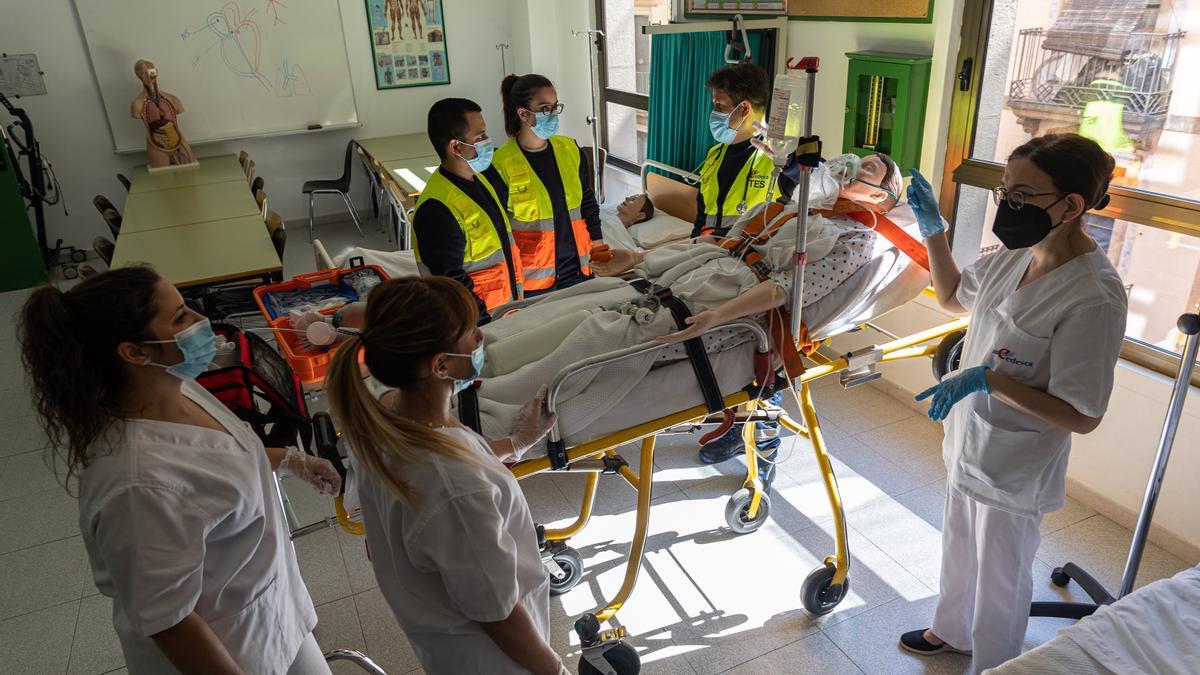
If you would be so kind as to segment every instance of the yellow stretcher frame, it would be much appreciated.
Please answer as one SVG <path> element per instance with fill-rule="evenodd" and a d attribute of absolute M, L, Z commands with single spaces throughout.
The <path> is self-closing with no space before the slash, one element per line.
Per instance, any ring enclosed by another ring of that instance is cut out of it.
<path fill-rule="evenodd" d="M 707 406 L 699 405 L 566 449 L 568 465 L 573 471 L 588 471 L 579 515 L 570 525 L 545 531 L 546 542 L 562 542 L 581 532 L 591 518 L 599 476 L 605 467 L 602 458 L 620 458 L 615 449 L 630 442 L 641 441 L 640 465 L 637 474 L 622 461 L 617 473 L 638 492 L 635 528 L 623 583 L 612 599 L 575 624 L 586 653 L 588 649 L 616 644 L 629 634 L 620 626 L 586 635 L 580 625 L 596 624 L 612 620 L 629 599 L 639 575 L 648 534 L 655 442 L 658 435 L 678 426 L 711 421 Z M 813 449 L 834 518 L 835 550 L 805 581 L 805 606 L 811 610 L 810 602 L 818 603 L 817 615 L 831 611 L 844 597 L 847 586 L 850 562 L 846 519 L 835 474 L 820 427 L 810 389 L 810 382 L 848 369 L 851 361 L 846 357 L 829 360 L 814 352 L 808 359 L 814 364 L 794 383 L 803 420 L 803 425 L 779 410 L 777 421 L 787 429 L 808 439 Z M 758 466 L 753 425 L 744 422 L 752 418 L 756 409 L 770 406 L 752 398 L 748 392 L 740 391 L 723 398 L 727 409 L 742 407 L 747 411 L 737 416 L 743 423 L 747 473 L 742 487 L 751 497 L 744 510 L 751 520 L 756 519 L 764 497 Z M 875 348 L 878 364 L 934 355 L 941 339 L 967 328 L 968 318 L 960 317 L 930 329 L 884 343 Z M 518 480 L 553 469 L 548 456 L 518 462 L 510 469 Z"/>

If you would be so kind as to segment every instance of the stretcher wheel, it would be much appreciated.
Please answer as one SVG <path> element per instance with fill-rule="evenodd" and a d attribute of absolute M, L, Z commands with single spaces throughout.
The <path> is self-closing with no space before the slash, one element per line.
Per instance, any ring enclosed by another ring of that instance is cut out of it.
<path fill-rule="evenodd" d="M 582 578 L 584 570 L 584 563 L 578 551 L 568 546 L 563 546 L 555 551 L 552 556 L 553 562 L 558 565 L 565 575 L 562 579 L 555 579 L 552 575 L 549 580 L 550 590 L 551 595 L 560 595 L 566 593 L 576 586 Z"/>
<path fill-rule="evenodd" d="M 826 614 L 833 610 L 848 593 L 849 585 L 849 577 L 845 579 L 840 587 L 832 587 L 831 582 L 835 572 L 835 567 L 830 563 L 826 563 L 811 572 L 806 578 L 802 586 L 802 601 L 804 606 L 810 613 L 818 616 Z"/>
<path fill-rule="evenodd" d="M 1061 567 L 1056 567 L 1052 572 L 1051 577 L 1050 577 L 1053 584 L 1061 588 L 1068 586 L 1071 580 L 1069 576 L 1065 573 Z"/>
<path fill-rule="evenodd" d="M 623 642 L 618 642 L 604 652 L 603 657 L 618 675 L 637 675 L 640 671 L 640 660 L 634 648 Z M 578 669 L 579 675 L 600 675 L 601 671 L 587 661 L 586 657 L 581 657 Z"/>
<path fill-rule="evenodd" d="M 73 262 L 80 263 L 85 262 L 87 258 L 86 252 L 82 250 L 73 250 L 70 254 L 70 258 Z"/>
<path fill-rule="evenodd" d="M 768 519 L 770 510 L 770 502 L 769 495 L 763 494 L 760 500 L 758 509 L 754 518 L 750 519 L 748 513 L 751 500 L 750 489 L 744 488 L 730 496 L 725 509 L 725 518 L 728 525 L 735 533 L 742 534 L 753 532 L 760 528 Z"/>
<path fill-rule="evenodd" d="M 959 367 L 964 340 L 966 334 L 966 330 L 959 330 L 945 336 L 938 345 L 932 360 L 933 373 L 936 380 L 941 381 L 945 376 Z"/>
<path fill-rule="evenodd" d="M 79 277 L 78 267 L 73 266 L 64 266 L 62 272 L 64 279 L 75 279 Z"/>

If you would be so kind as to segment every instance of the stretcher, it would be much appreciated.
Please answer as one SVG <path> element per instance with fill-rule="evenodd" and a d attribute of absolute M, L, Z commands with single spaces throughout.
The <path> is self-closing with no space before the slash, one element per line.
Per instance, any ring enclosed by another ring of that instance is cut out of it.
<path fill-rule="evenodd" d="M 648 531 L 656 437 L 707 423 L 742 425 L 747 472 L 741 488 L 730 497 L 724 510 L 728 526 L 738 534 L 756 531 L 770 516 L 770 496 L 764 493 L 756 456 L 753 421 L 774 421 L 811 442 L 835 522 L 835 551 L 804 581 L 802 603 L 812 614 L 828 614 L 844 598 L 848 588 L 849 556 L 846 525 L 833 469 L 821 432 L 809 384 L 820 378 L 839 375 L 845 387 L 877 379 L 879 364 L 919 357 L 950 359 L 967 321 L 959 318 L 918 334 L 896 338 L 872 348 L 830 359 L 815 350 L 807 355 L 807 370 L 789 384 L 768 365 L 771 347 L 768 331 L 751 319 L 713 328 L 709 333 L 737 331 L 746 335 L 733 349 L 709 356 L 721 390 L 721 405 L 727 410 L 742 408 L 735 415 L 715 414 L 699 392 L 689 362 L 677 358 L 653 370 L 647 384 L 617 404 L 607 415 L 580 430 L 565 435 L 558 424 L 549 436 L 546 455 L 521 461 L 511 468 L 518 479 L 553 470 L 585 472 L 587 476 L 578 517 L 567 526 L 543 531 L 544 555 L 554 593 L 568 592 L 585 573 L 582 558 L 568 543 L 589 521 L 601 474 L 617 475 L 637 491 L 636 525 L 623 585 L 612 600 L 575 623 L 584 651 L 579 672 L 605 672 L 599 661 L 610 663 L 618 673 L 636 672 L 615 667 L 634 663 L 621 626 L 602 631 L 601 624 L 613 619 L 631 595 L 639 573 Z M 917 297 L 929 283 L 927 275 L 894 249 L 887 249 L 832 294 L 805 309 L 817 329 L 810 341 L 824 343 L 828 338 L 869 323 L 874 318 Z M 561 370 L 549 387 L 548 406 L 556 411 L 560 392 L 570 381 L 652 352 L 665 352 L 673 346 L 649 343 L 582 360 Z M 799 419 L 764 401 L 780 389 L 795 391 Z M 641 442 L 640 466 L 631 468 L 618 452 L 619 446 Z M 951 369 L 947 363 L 934 371 Z"/>

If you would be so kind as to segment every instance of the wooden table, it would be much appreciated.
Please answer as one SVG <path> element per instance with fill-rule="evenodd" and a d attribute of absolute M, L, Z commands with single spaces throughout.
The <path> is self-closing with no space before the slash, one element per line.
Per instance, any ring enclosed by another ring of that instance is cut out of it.
<path fill-rule="evenodd" d="M 151 191 L 239 180 L 245 181 L 245 173 L 236 156 L 231 154 L 222 156 L 200 159 L 198 165 L 185 167 L 163 169 L 150 172 L 144 165 L 136 167 L 132 172 L 130 194 L 137 194 Z"/>
<path fill-rule="evenodd" d="M 407 159 L 435 154 L 427 134 L 423 133 L 378 137 L 365 139 L 355 139 L 359 146 L 376 162 L 380 163 L 393 160 Z"/>
<path fill-rule="evenodd" d="M 259 209 L 244 178 L 238 180 L 142 192 L 135 195 L 132 191 L 127 199 L 119 239 L 126 234 L 168 228 L 200 222 L 212 221 L 259 214 Z"/>
<path fill-rule="evenodd" d="M 134 171 L 112 263 L 113 268 L 139 263 L 149 263 L 168 281 L 182 287 L 256 278 L 276 278 L 282 273 L 282 266 L 236 156 L 230 155 L 199 160 L 199 166 L 150 173 L 144 169 Z"/>
<path fill-rule="evenodd" d="M 123 231 L 119 237 L 112 264 L 114 268 L 142 262 L 152 264 L 159 274 L 176 286 L 204 285 L 233 280 L 272 276 L 282 271 L 282 265 L 257 211 L 254 215 L 130 233 Z"/>

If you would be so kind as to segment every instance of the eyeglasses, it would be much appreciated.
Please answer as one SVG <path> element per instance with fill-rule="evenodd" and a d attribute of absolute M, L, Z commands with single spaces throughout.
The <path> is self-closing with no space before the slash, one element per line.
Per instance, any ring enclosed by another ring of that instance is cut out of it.
<path fill-rule="evenodd" d="M 857 178 L 853 178 L 850 182 L 857 182 L 883 191 L 896 202 L 899 204 L 900 200 L 898 196 L 888 188 Z"/>
<path fill-rule="evenodd" d="M 531 112 L 541 113 L 551 115 L 557 115 L 562 113 L 565 107 L 562 103 L 552 104 L 547 104 L 535 109 L 530 109 Z"/>
<path fill-rule="evenodd" d="M 1045 196 L 1061 196 L 1065 193 L 1057 192 L 1025 193 L 1018 191 L 1011 191 L 1003 186 L 998 186 L 991 189 L 993 201 L 996 206 L 1000 205 L 1002 201 L 1006 201 L 1012 209 L 1019 210 L 1027 203 L 1030 198 Z"/>

